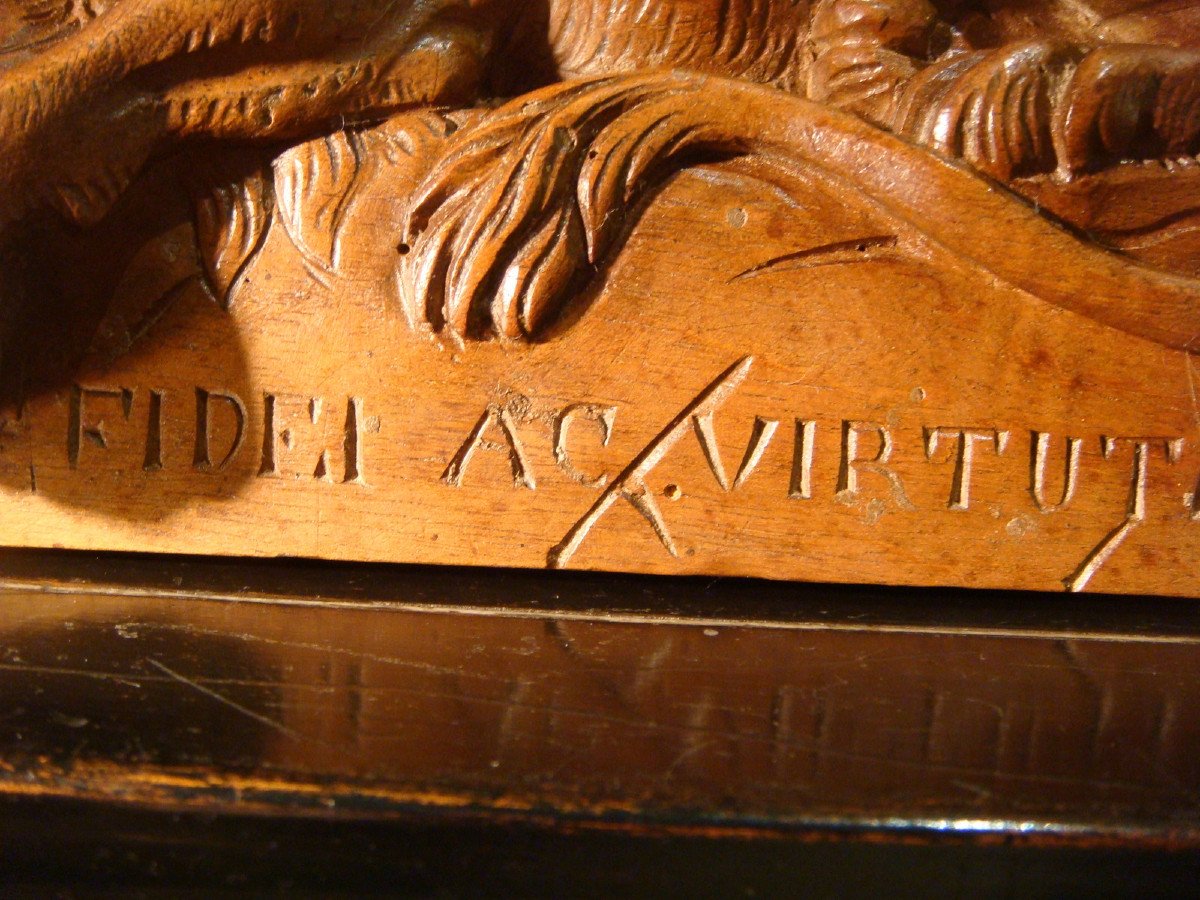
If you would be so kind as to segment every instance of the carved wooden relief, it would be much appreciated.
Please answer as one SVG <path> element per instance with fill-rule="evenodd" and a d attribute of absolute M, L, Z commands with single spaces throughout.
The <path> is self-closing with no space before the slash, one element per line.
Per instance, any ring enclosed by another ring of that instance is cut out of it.
<path fill-rule="evenodd" d="M 1200 591 L 1200 373 L 1200 4 L 1169 2 L 928 3 L 921 0 L 571 0 L 238 0 L 5 0 L 0 22 L 0 542 L 18 545 L 759 576 L 817 580 L 1190 594 Z"/>

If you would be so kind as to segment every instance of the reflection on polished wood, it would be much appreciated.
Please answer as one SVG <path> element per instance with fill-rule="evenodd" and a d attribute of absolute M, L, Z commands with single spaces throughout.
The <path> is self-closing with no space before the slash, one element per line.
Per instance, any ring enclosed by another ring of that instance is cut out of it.
<path fill-rule="evenodd" d="M 9 554 L 0 612 L 4 717 L 0 792 L 248 811 L 349 815 L 410 808 L 566 815 L 599 823 L 616 817 L 668 826 L 784 829 L 828 824 L 1008 835 L 1131 836 L 1161 844 L 1200 844 L 1200 634 L 1179 604 L 1098 601 L 1090 620 L 1079 606 L 962 594 L 904 599 L 829 588 L 728 583 L 444 572 L 148 562 L 76 562 L 82 585 L 46 577 L 46 559 Z M 727 610 L 750 607 L 757 616 L 738 622 Z M 953 615 L 935 614 L 953 600 Z"/>

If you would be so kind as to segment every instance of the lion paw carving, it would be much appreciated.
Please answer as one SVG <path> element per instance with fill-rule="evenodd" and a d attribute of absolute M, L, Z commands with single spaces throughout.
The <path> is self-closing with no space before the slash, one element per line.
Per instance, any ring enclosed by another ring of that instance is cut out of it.
<path fill-rule="evenodd" d="M 476 127 L 457 131 L 408 201 L 401 222 L 400 295 L 410 319 L 459 344 L 469 340 L 534 341 L 548 338 L 567 312 L 589 295 L 578 288 L 616 249 L 648 189 L 693 159 L 755 156 L 786 190 L 800 168 L 869 196 L 900 223 L 976 265 L 1048 301 L 1169 346 L 1190 347 L 1198 293 L 1196 283 L 1143 269 L 1081 242 L 962 164 L 952 163 L 854 117 L 772 89 L 718 77 L 664 72 L 559 84 L 499 107 Z M 1069 261 L 1073 270 L 1089 272 L 1088 286 L 1066 284 L 1037 263 L 1005 253 L 991 231 L 996 221 L 1023 232 L 1023 241 Z M 945 189 L 977 214 L 963 221 L 938 214 Z"/>
<path fill-rule="evenodd" d="M 402 272 L 405 300 L 414 316 L 455 339 L 539 339 L 552 329 L 581 281 L 601 265 L 620 237 L 642 193 L 673 160 L 694 151 L 737 152 L 739 141 L 718 117 L 704 115 L 703 87 L 707 79 L 662 74 L 557 85 L 514 102 L 494 112 L 481 126 L 458 134 L 409 202 L 403 225 Z"/>

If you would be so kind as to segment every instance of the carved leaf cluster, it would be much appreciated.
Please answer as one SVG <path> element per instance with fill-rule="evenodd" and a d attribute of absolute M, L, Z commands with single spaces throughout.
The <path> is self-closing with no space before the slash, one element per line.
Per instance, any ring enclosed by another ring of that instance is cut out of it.
<path fill-rule="evenodd" d="M 273 164 L 274 182 L 280 220 L 289 237 L 311 268 L 320 273 L 331 273 L 340 268 L 343 227 L 362 181 L 364 167 L 372 157 L 366 153 L 366 138 L 363 133 L 342 131 L 292 148 L 277 158 Z"/>
<path fill-rule="evenodd" d="M 190 179 L 195 201 L 197 242 L 206 286 L 222 306 L 229 309 L 277 222 L 315 279 L 326 286 L 343 271 L 342 249 L 347 225 L 365 186 L 380 169 L 430 157 L 453 125 L 448 117 L 428 110 L 395 118 L 379 128 L 339 132 L 291 147 L 275 158 L 221 157 L 219 162 L 201 163 Z"/>
<path fill-rule="evenodd" d="M 1169 346 L 1192 348 L 1199 285 L 1120 260 L 1056 227 L 1030 207 L 971 172 L 844 113 L 770 89 L 735 80 L 674 73 L 650 73 L 551 86 L 500 108 L 479 126 L 456 135 L 413 196 L 404 218 L 403 296 L 412 321 L 423 320 L 452 339 L 543 339 L 588 296 L 575 290 L 616 245 L 646 192 L 701 153 L 729 158 L 751 154 L 768 163 L 783 185 L 800 169 L 812 169 L 843 189 L 864 194 L 901 224 L 989 273 L 1050 302 Z M 1045 248 L 1042 261 L 1005 253 L 995 228 L 1009 240 Z M 944 215 L 947 199 L 972 213 L 966 219 Z M 1062 271 L 1087 273 L 1086 285 L 1063 278 Z M 1050 271 L 1043 263 L 1051 256 L 1063 264 Z"/>

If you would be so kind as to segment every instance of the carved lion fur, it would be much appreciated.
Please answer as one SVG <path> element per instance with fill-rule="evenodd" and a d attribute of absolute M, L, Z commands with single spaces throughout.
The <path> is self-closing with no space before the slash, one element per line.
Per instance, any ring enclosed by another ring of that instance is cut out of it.
<path fill-rule="evenodd" d="M 538 339 L 553 329 L 581 281 L 619 244 L 630 213 L 646 189 L 673 167 L 697 159 L 753 154 L 782 170 L 797 162 L 821 163 L 834 176 L 870 169 L 870 159 L 903 156 L 908 166 L 922 147 L 969 164 L 959 169 L 964 193 L 986 205 L 989 179 L 1051 174 L 1062 180 L 1134 159 L 1189 159 L 1200 149 L 1200 5 L 1160 0 L 6 0 L 0 4 L 0 227 L 10 232 L 44 208 L 55 208 L 76 223 L 97 224 L 151 159 L 197 141 L 286 143 L 425 107 L 464 108 L 517 97 L 453 135 L 409 202 L 397 236 L 407 302 L 416 318 L 461 341 L 468 338 Z M 1191 287 L 1160 278 L 1153 322 L 1119 310 L 1120 278 L 1084 312 L 1174 346 L 1190 346 L 1195 296 Z M 902 192 L 892 196 L 901 211 L 940 235 L 927 198 Z M 240 189 L 263 190 L 252 175 Z M 942 235 L 969 245 L 973 235 Z"/>

